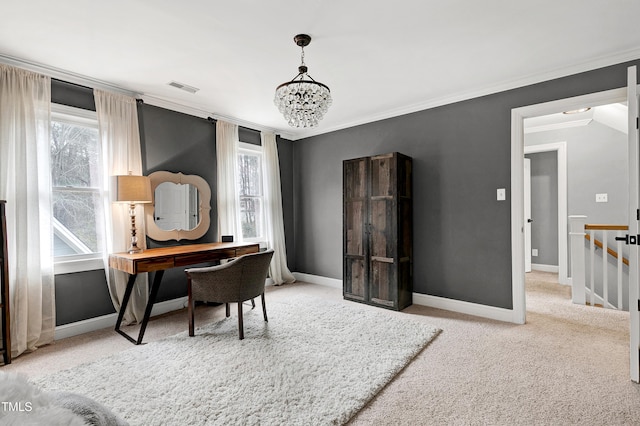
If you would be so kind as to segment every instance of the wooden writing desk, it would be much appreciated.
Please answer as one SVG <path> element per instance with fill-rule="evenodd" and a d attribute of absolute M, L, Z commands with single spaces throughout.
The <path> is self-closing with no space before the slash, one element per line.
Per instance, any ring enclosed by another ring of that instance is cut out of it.
<path fill-rule="evenodd" d="M 259 252 L 259 245 L 254 243 L 230 243 L 214 243 L 196 244 L 147 249 L 140 253 L 131 254 L 126 252 L 111 254 L 109 258 L 109 267 L 123 271 L 130 275 L 122 302 L 115 328 L 116 331 L 135 344 L 141 344 L 156 296 L 163 276 L 164 270 L 176 267 L 184 267 L 192 265 L 237 257 L 245 254 Z M 155 271 L 155 274 L 137 341 L 120 329 L 123 316 L 131 295 L 137 274 Z"/>

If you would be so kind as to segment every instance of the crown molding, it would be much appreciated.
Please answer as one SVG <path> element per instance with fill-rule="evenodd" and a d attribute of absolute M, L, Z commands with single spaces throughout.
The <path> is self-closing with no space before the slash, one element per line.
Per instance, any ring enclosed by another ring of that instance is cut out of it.
<path fill-rule="evenodd" d="M 138 94 L 137 98 L 142 100 L 146 104 L 174 111 L 201 118 L 208 118 L 212 116 L 211 112 L 195 107 L 182 104 L 162 98 L 146 94 Z"/>
<path fill-rule="evenodd" d="M 515 79 L 502 82 L 476 90 L 463 92 L 402 107 L 389 110 L 335 126 L 320 128 L 296 134 L 292 140 L 297 140 L 374 122 L 396 117 L 445 105 L 472 99 L 544 82 L 630 61 L 635 60 L 640 60 L 640 47 L 615 54 L 602 56 L 591 60 L 543 73 L 533 74 Z"/>
<path fill-rule="evenodd" d="M 267 132 L 271 132 L 279 135 L 284 138 L 291 140 L 292 134 L 286 132 L 282 132 L 281 130 L 268 127 L 233 117 L 227 116 L 220 114 L 214 113 L 210 116 L 217 120 L 221 120 L 243 127 L 259 131 Z"/>
<path fill-rule="evenodd" d="M 260 131 L 269 131 L 280 135 L 285 138 L 290 139 L 293 135 L 279 130 L 267 127 L 254 123 L 248 121 L 209 112 L 197 107 L 186 105 L 151 95 L 128 90 L 111 83 L 79 74 L 42 64 L 6 55 L 0 54 L 0 62 L 58 79 L 71 83 L 87 87 L 108 90 L 140 99 L 147 104 L 198 117 L 205 118 L 212 117 L 216 119 L 221 119 L 234 124 Z"/>
<path fill-rule="evenodd" d="M 212 113 L 203 109 L 182 104 L 169 100 L 146 94 L 142 94 L 138 96 L 144 103 L 182 113 L 202 118 L 212 118 L 215 120 L 221 120 L 243 127 L 258 131 L 271 132 L 279 135 L 287 139 L 293 136 L 288 133 L 284 133 L 280 130 L 268 127 L 252 122 L 220 114 Z"/>
<path fill-rule="evenodd" d="M 108 82 L 96 79 L 79 74 L 57 68 L 35 62 L 0 54 L 0 63 L 14 66 L 51 77 L 57 79 L 87 87 L 111 91 L 130 96 L 135 97 L 136 93 Z"/>

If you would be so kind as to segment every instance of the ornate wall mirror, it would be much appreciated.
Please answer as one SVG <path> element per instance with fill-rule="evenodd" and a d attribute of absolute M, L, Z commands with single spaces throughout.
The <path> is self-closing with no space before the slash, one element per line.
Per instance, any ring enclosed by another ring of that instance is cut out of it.
<path fill-rule="evenodd" d="M 145 204 L 145 214 L 147 237 L 159 241 L 187 239 L 191 240 L 200 238 L 208 231 L 210 224 L 210 208 L 211 191 L 207 182 L 199 176 L 160 171 L 149 174 L 153 196 L 153 204 Z"/>

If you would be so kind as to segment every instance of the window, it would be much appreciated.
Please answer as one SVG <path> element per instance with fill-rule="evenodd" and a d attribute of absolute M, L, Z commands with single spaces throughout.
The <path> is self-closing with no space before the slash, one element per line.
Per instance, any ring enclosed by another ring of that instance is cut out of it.
<path fill-rule="evenodd" d="M 52 184 L 52 218 L 54 234 L 54 254 L 57 273 L 92 269 L 97 266 L 102 267 L 101 261 L 97 264 L 94 259 L 101 259 L 103 243 L 101 172 L 101 152 L 98 131 L 98 125 L 95 112 L 52 104 L 50 151 L 50 161 Z M 60 263 L 76 262 L 71 271 L 68 264 L 66 268 L 60 268 Z M 92 258 L 95 262 L 81 262 Z"/>
<path fill-rule="evenodd" d="M 262 170 L 262 147 L 241 142 L 238 152 L 238 178 L 237 182 L 240 201 L 240 210 L 243 239 L 246 241 L 264 241 L 264 213 L 263 186 L 262 181 L 263 177 Z"/>

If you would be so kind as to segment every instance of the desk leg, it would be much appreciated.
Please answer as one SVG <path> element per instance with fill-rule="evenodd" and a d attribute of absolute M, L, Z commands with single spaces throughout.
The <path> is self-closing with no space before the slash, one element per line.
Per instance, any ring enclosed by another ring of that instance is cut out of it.
<path fill-rule="evenodd" d="M 115 331 L 123 336 L 133 343 L 136 343 L 136 341 L 124 332 L 120 330 L 121 323 L 123 319 L 124 313 L 128 304 L 133 288 L 137 275 L 138 274 L 130 274 L 129 278 L 123 299 L 120 309 L 115 327 Z"/>
<path fill-rule="evenodd" d="M 164 272 L 164 270 L 156 271 L 144 315 L 139 334 L 136 344 L 141 344 L 151 312 L 155 299 L 157 295 Z"/>

